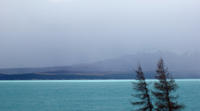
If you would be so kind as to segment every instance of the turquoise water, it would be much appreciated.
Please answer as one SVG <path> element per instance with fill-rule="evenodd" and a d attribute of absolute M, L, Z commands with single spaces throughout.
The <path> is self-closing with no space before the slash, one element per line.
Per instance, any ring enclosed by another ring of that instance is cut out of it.
<path fill-rule="evenodd" d="M 133 108 L 129 102 L 134 99 L 130 96 L 133 92 L 132 87 L 131 80 L 61 80 L 51 81 L 47 80 L 41 81 L 37 81 L 0 81 L 0 111 L 131 111 Z M 178 93 L 180 97 L 180 101 L 186 105 L 185 111 L 199 111 L 200 107 L 200 80 L 176 80 L 179 86 Z"/>

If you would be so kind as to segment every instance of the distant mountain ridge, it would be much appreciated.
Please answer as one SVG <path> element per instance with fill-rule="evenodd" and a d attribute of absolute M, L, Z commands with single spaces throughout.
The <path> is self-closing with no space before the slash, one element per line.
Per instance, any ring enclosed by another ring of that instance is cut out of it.
<path fill-rule="evenodd" d="M 27 77 L 27 79 L 82 79 L 125 79 L 134 78 L 134 71 L 139 63 L 140 64 L 142 65 L 143 69 L 147 74 L 148 79 L 149 78 L 153 78 L 156 68 L 157 61 L 162 57 L 163 58 L 165 62 L 167 67 L 169 68 L 169 72 L 171 72 L 175 78 L 200 78 L 200 53 L 182 54 L 177 54 L 169 52 L 157 52 L 153 53 L 140 53 L 133 55 L 122 56 L 122 57 L 111 59 L 106 60 L 93 63 L 83 64 L 68 66 L 57 67 L 35 68 L 22 68 L 4 69 L 0 69 L 0 79 L 4 78 L 4 79 L 8 78 L 13 77 L 20 79 L 25 79 L 28 74 L 32 76 Z"/>

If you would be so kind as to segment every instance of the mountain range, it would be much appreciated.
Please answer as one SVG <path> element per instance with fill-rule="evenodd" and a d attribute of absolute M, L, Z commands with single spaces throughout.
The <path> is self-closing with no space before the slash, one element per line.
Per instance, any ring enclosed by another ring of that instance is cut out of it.
<path fill-rule="evenodd" d="M 139 64 L 141 65 L 145 73 L 147 78 L 154 78 L 157 63 L 160 58 L 164 58 L 165 64 L 168 68 L 169 72 L 173 75 L 174 78 L 200 78 L 200 53 L 192 53 L 178 54 L 170 52 L 163 52 L 157 51 L 159 52 L 143 53 L 138 53 L 133 55 L 129 55 L 123 56 L 117 58 L 109 59 L 92 63 L 72 65 L 70 66 L 51 67 L 35 68 L 14 68 L 0 69 L 0 79 L 3 80 L 17 80 L 44 79 L 131 79 L 135 77 L 135 70 Z"/>

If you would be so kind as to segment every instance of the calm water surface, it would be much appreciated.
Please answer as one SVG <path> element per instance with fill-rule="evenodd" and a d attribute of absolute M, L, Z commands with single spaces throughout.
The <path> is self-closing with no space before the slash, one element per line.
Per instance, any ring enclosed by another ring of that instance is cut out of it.
<path fill-rule="evenodd" d="M 54 81 L 49 80 L 39 81 L 28 81 L 0 81 L 0 111 L 131 111 L 133 108 L 130 103 L 131 100 L 133 100 L 131 94 L 133 94 L 131 80 L 58 80 Z M 177 92 L 180 97 L 180 101 L 186 105 L 185 111 L 200 111 L 200 80 L 177 80 L 179 87 Z"/>

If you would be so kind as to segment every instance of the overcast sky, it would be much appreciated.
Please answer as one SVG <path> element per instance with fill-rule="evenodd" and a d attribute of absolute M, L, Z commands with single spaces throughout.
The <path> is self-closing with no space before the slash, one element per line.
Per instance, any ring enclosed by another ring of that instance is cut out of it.
<path fill-rule="evenodd" d="M 91 62 L 135 53 L 145 51 L 154 51 L 158 50 L 165 51 L 169 51 L 181 53 L 188 51 L 199 51 L 200 43 L 200 0 L 0 0 L 0 68 L 11 67 L 33 67 L 54 66 L 58 66 L 75 64 Z"/>

